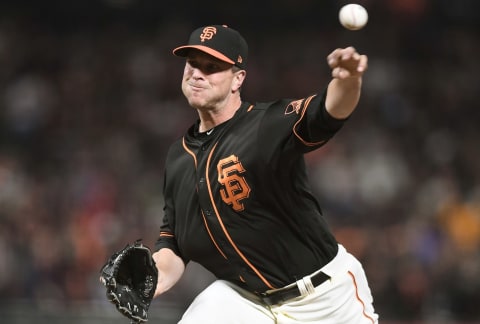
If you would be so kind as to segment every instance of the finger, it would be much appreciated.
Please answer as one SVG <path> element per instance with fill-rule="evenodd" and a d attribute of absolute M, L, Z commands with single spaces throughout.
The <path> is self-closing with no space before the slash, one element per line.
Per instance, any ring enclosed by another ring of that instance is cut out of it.
<path fill-rule="evenodd" d="M 342 79 L 346 78 L 351 75 L 350 74 L 348 71 L 343 68 L 339 67 L 337 67 L 332 70 L 332 76 L 333 78 Z"/>
<path fill-rule="evenodd" d="M 336 67 L 338 64 L 338 57 L 333 53 L 331 53 L 327 58 L 328 66 L 329 64 L 330 68 L 332 68 Z"/>
<path fill-rule="evenodd" d="M 327 60 L 329 65 L 332 70 L 332 76 L 339 78 L 345 78 L 353 75 L 358 73 L 361 74 L 367 69 L 368 65 L 368 60 L 366 55 L 362 55 L 358 53 L 354 47 L 351 46 L 346 48 L 339 48 L 333 51 L 327 56 Z M 338 69 L 334 71 L 334 69 L 339 67 L 343 69 Z"/>
<path fill-rule="evenodd" d="M 348 60 L 352 58 L 356 54 L 358 54 L 355 49 L 354 47 L 350 46 L 341 50 L 341 59 L 344 60 Z"/>
<path fill-rule="evenodd" d="M 360 55 L 356 52 L 355 48 L 350 46 L 351 47 L 343 48 L 338 48 L 331 53 L 327 56 L 327 62 L 328 60 L 330 66 L 332 67 L 338 65 L 340 61 L 346 61 L 359 56 Z"/>
<path fill-rule="evenodd" d="M 332 68 L 336 67 L 339 63 L 339 62 L 342 57 L 343 53 L 345 49 L 338 48 L 333 51 L 327 56 L 327 61 L 330 67 Z"/>
<path fill-rule="evenodd" d="M 357 67 L 357 71 L 359 72 L 363 72 L 367 70 L 368 66 L 368 57 L 365 55 L 360 55 L 359 62 Z"/>

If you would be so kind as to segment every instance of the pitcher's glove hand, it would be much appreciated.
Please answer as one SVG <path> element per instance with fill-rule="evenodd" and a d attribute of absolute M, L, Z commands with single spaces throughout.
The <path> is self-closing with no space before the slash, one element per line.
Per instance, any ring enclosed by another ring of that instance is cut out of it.
<path fill-rule="evenodd" d="M 139 240 L 132 244 L 127 244 L 126 247 L 112 255 L 101 269 L 100 280 L 106 288 L 106 295 L 109 301 L 113 303 L 121 314 L 131 319 L 131 323 L 143 323 L 147 321 L 148 310 L 154 295 L 157 283 L 158 275 L 158 271 L 153 260 L 150 249 L 142 244 Z"/>

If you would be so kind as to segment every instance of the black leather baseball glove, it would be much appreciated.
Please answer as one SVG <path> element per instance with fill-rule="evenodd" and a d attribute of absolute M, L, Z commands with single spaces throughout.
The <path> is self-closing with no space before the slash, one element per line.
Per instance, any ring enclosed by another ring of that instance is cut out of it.
<path fill-rule="evenodd" d="M 113 303 L 121 314 L 129 318 L 132 323 L 142 323 L 148 321 L 148 311 L 156 288 L 158 276 L 158 272 L 151 254 L 150 249 L 142 244 L 139 240 L 132 244 L 127 244 L 125 248 L 113 254 L 107 261 L 101 270 L 100 280 L 106 288 L 106 295 L 109 301 Z"/>

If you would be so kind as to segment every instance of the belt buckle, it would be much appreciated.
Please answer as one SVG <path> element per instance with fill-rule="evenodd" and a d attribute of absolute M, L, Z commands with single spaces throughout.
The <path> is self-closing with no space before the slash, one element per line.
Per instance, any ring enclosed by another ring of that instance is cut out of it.
<path fill-rule="evenodd" d="M 275 305 L 300 296 L 301 295 L 296 282 L 277 289 L 264 292 L 259 294 L 261 299 L 267 304 L 271 306 L 271 305 Z"/>
<path fill-rule="evenodd" d="M 312 275 L 307 276 L 295 282 L 281 288 L 260 293 L 262 300 L 269 305 L 274 305 L 279 303 L 284 302 L 297 297 L 304 296 L 315 293 L 315 287 L 321 284 L 331 277 L 320 271 Z"/>

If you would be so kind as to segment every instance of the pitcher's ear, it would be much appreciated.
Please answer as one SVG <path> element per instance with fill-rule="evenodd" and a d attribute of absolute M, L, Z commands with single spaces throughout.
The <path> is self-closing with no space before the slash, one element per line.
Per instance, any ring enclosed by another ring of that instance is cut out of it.
<path fill-rule="evenodd" d="M 241 88 L 246 76 L 246 71 L 244 70 L 236 70 L 238 71 L 234 71 L 235 75 L 234 77 L 234 81 L 232 86 L 234 91 L 235 91 Z"/>

